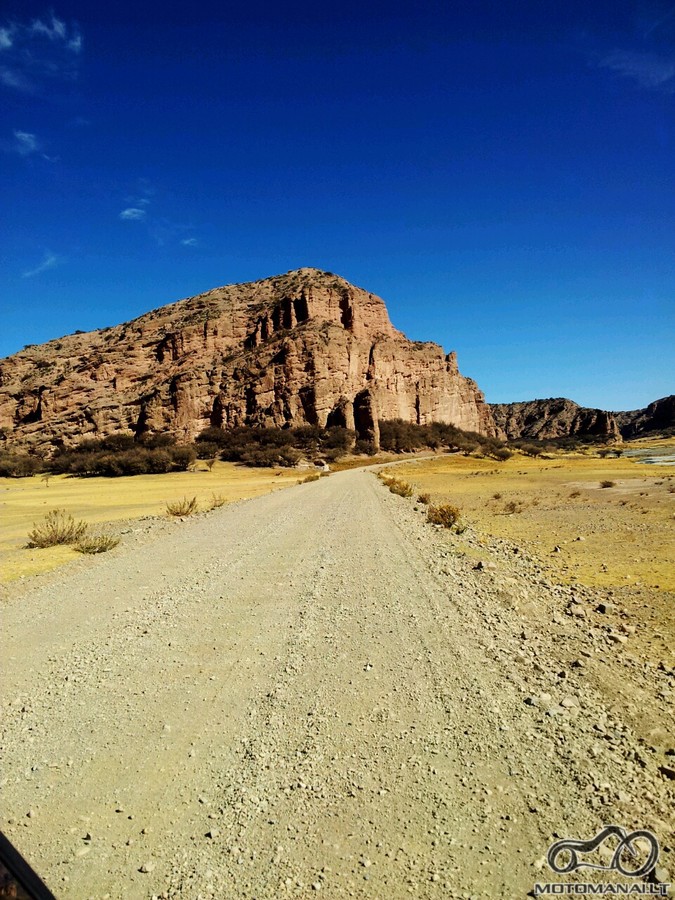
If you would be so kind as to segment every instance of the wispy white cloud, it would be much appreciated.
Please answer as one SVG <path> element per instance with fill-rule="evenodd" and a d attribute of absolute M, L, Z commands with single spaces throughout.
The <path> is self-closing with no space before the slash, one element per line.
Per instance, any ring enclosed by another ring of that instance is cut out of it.
<path fill-rule="evenodd" d="M 120 212 L 119 218 L 125 221 L 137 221 L 144 220 L 146 216 L 146 212 L 145 209 L 134 207 L 128 207 Z"/>
<path fill-rule="evenodd" d="M 119 213 L 120 220 L 131 222 L 141 222 L 150 237 L 158 247 L 163 247 L 169 244 L 180 244 L 187 247 L 198 247 L 198 238 L 190 233 L 195 230 L 193 225 L 178 223 L 158 213 L 155 208 L 157 191 L 150 181 L 143 178 L 138 179 L 135 192 L 131 193 L 124 198 L 124 202 L 130 204 Z"/>
<path fill-rule="evenodd" d="M 38 34 L 43 35 L 50 40 L 54 41 L 65 40 L 67 36 L 66 25 L 62 20 L 57 19 L 52 11 L 51 18 L 51 22 L 45 22 L 40 19 L 36 19 L 31 22 L 30 29 L 33 34 Z"/>
<path fill-rule="evenodd" d="M 83 44 L 82 35 L 76 23 L 68 23 L 51 13 L 50 17 L 38 18 L 23 22 L 15 21 L 3 24 L 0 28 L 0 83 L 9 88 L 29 93 L 38 92 L 44 81 L 63 80 L 73 80 L 77 77 Z"/>
<path fill-rule="evenodd" d="M 51 163 L 55 163 L 59 161 L 60 157 L 56 156 L 50 156 L 44 152 L 42 143 L 34 133 L 29 132 L 18 129 L 14 129 L 12 134 L 12 138 L 8 139 L 0 138 L 0 150 L 10 154 L 14 154 L 27 158 L 37 156 Z"/>
<path fill-rule="evenodd" d="M 663 25 L 671 21 L 675 15 L 675 6 L 672 7 L 659 17 L 650 21 L 645 30 L 644 31 L 644 38 L 651 36 L 655 32 L 657 32 L 661 29 Z"/>
<path fill-rule="evenodd" d="M 48 251 L 46 251 L 42 260 L 37 266 L 22 273 L 22 278 L 31 278 L 51 269 L 63 261 L 61 257 Z"/>
<path fill-rule="evenodd" d="M 0 82 L 7 87 L 13 88 L 20 91 L 29 92 L 32 90 L 32 83 L 19 72 L 5 66 L 0 66 Z"/>
<path fill-rule="evenodd" d="M 599 66 L 616 72 L 623 76 L 631 79 L 642 87 L 668 93 L 675 92 L 675 56 L 663 56 L 652 53 L 616 50 L 599 60 Z"/>
<path fill-rule="evenodd" d="M 14 130 L 13 134 L 15 139 L 14 149 L 19 155 L 26 156 L 36 152 L 40 149 L 36 135 L 31 133 L 18 130 Z"/>

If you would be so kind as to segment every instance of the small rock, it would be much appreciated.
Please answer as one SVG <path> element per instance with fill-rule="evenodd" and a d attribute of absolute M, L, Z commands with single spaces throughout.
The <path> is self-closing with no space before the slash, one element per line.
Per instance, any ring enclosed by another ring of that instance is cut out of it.
<path fill-rule="evenodd" d="M 661 866 L 656 866 L 649 875 L 649 882 L 657 884 L 670 884 L 670 876 L 668 870 Z"/>
<path fill-rule="evenodd" d="M 205 836 L 211 839 L 214 839 L 219 836 L 220 832 L 219 829 L 215 828 L 211 828 L 206 834 Z"/>
<path fill-rule="evenodd" d="M 623 644 L 627 643 L 628 638 L 626 636 L 613 633 L 608 634 L 608 639 L 614 643 Z"/>
<path fill-rule="evenodd" d="M 144 874 L 147 874 L 153 871 L 155 867 L 155 862 L 149 861 L 140 866 L 138 871 Z"/>

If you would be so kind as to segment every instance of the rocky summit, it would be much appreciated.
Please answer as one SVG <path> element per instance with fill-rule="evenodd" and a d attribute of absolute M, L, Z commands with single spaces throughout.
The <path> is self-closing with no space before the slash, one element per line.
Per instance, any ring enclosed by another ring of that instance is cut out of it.
<path fill-rule="evenodd" d="M 191 440 L 207 426 L 340 425 L 354 429 L 359 437 L 378 443 L 378 420 L 400 418 L 413 423 L 440 421 L 485 434 L 496 432 L 492 415 L 477 384 L 459 373 L 455 356 L 432 342 L 412 342 L 392 326 L 383 300 L 333 274 L 310 267 L 255 282 L 222 287 L 151 311 L 128 323 L 86 333 L 78 333 L 30 347 L 0 362 L 0 427 L 13 444 L 43 451 L 121 432 L 170 432 L 180 440 Z"/>
<path fill-rule="evenodd" d="M 504 439 L 521 439 L 548 440 L 571 436 L 592 436 L 609 441 L 620 440 L 621 434 L 614 414 L 603 410 L 583 407 L 565 398 L 556 398 L 503 404 L 491 404 L 490 408 L 495 421 L 498 435 Z"/>

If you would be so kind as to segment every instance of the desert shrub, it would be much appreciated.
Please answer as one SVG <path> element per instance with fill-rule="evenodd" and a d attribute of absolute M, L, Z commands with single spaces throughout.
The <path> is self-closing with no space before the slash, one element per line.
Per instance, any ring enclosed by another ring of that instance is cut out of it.
<path fill-rule="evenodd" d="M 320 473 L 312 473 L 308 475 L 303 479 L 302 479 L 301 483 L 311 483 L 320 480 Z"/>
<path fill-rule="evenodd" d="M 196 443 L 210 443 L 215 445 L 219 448 L 223 448 L 229 443 L 231 436 L 237 429 L 227 430 L 217 427 L 208 427 L 199 434 L 196 439 Z"/>
<path fill-rule="evenodd" d="M 532 443 L 520 444 L 520 450 L 527 455 L 533 457 L 537 457 L 541 455 L 544 449 L 541 445 Z"/>
<path fill-rule="evenodd" d="M 197 452 L 201 458 L 218 455 L 223 459 L 255 466 L 294 466 L 301 455 L 320 455 L 335 461 L 349 449 L 354 441 L 354 433 L 343 427 L 323 428 L 314 424 L 293 428 L 272 428 L 241 426 L 230 429 L 212 428 L 205 429 L 196 439 Z M 209 445 L 209 451 L 203 450 L 202 445 Z"/>
<path fill-rule="evenodd" d="M 600 482 L 600 487 L 603 488 L 611 488 L 615 486 L 616 486 L 616 482 L 609 480 L 604 480 Z"/>
<path fill-rule="evenodd" d="M 505 461 L 511 458 L 513 454 L 511 451 L 504 447 L 499 447 L 494 450 L 491 455 L 496 459 L 500 461 Z"/>
<path fill-rule="evenodd" d="M 517 501 L 512 500 L 505 503 L 504 510 L 506 514 L 514 514 L 522 512 L 524 507 Z"/>
<path fill-rule="evenodd" d="M 268 446 L 264 447 L 258 447 L 252 446 L 241 454 L 240 461 L 248 466 L 259 467 L 274 467 L 278 466 L 287 467 L 294 467 L 301 458 L 300 452 L 289 446 L 283 447 Z"/>
<path fill-rule="evenodd" d="M 53 546 L 74 544 L 85 537 L 88 528 L 84 521 L 77 521 L 63 509 L 54 509 L 47 513 L 43 521 L 38 524 L 34 523 L 34 527 L 28 536 L 27 548 L 45 548 Z"/>
<path fill-rule="evenodd" d="M 190 498 L 184 497 L 183 499 L 175 502 L 167 502 L 166 509 L 168 514 L 174 516 L 179 517 L 192 515 L 198 511 L 197 497 Z"/>
<path fill-rule="evenodd" d="M 413 489 L 411 485 L 404 481 L 397 478 L 391 478 L 387 483 L 391 493 L 406 498 L 413 496 Z"/>
<path fill-rule="evenodd" d="M 496 492 L 492 495 L 492 499 L 497 500 L 501 499 L 502 495 L 500 492 Z"/>
<path fill-rule="evenodd" d="M 312 425 L 306 425 L 291 429 L 290 433 L 293 446 L 304 451 L 314 451 L 319 446 L 323 432 L 323 430 L 320 426 Z"/>
<path fill-rule="evenodd" d="M 197 452 L 195 447 L 187 445 L 172 447 L 170 453 L 170 458 L 173 464 L 178 470 L 185 471 L 194 463 L 197 457 Z"/>
<path fill-rule="evenodd" d="M 460 517 L 460 511 L 456 506 L 449 504 L 435 506 L 430 506 L 427 512 L 427 520 L 430 524 L 439 525 L 447 528 L 451 528 L 456 525 Z"/>
<path fill-rule="evenodd" d="M 569 496 L 571 498 L 576 498 L 580 496 L 581 496 L 581 492 L 577 490 L 573 491 L 572 491 Z"/>
<path fill-rule="evenodd" d="M 321 447 L 339 454 L 346 453 L 353 445 L 355 438 L 354 432 L 344 427 L 338 426 L 333 426 L 325 430 L 325 435 L 322 439 L 321 443 Z"/>
<path fill-rule="evenodd" d="M 176 446 L 171 436 L 154 436 L 153 441 L 136 444 L 126 435 L 117 435 L 98 441 L 86 440 L 72 450 L 58 452 L 49 463 L 49 470 L 54 473 L 88 476 L 118 477 L 127 475 L 162 474 L 176 469 L 183 470 L 193 463 L 196 457 L 196 449 L 191 446 Z M 171 437 L 168 442 L 159 440 L 160 437 Z"/>
<path fill-rule="evenodd" d="M 101 534 L 95 535 L 86 535 L 76 543 L 74 545 L 74 549 L 81 553 L 88 554 L 97 554 L 109 551 L 119 544 L 119 539 L 110 535 Z"/>
<path fill-rule="evenodd" d="M 422 493 L 418 495 L 417 501 L 425 505 L 429 505 L 431 502 L 431 495 L 428 493 Z"/>
<path fill-rule="evenodd" d="M 209 509 L 211 510 L 222 507 L 226 501 L 224 497 L 220 494 L 213 493 L 209 502 Z"/>
<path fill-rule="evenodd" d="M 140 445 L 150 449 L 165 449 L 173 446 L 176 444 L 176 440 L 175 436 L 167 433 L 147 433 L 139 437 L 138 442 Z"/>
<path fill-rule="evenodd" d="M 354 453 L 361 454 L 373 455 L 377 452 L 373 441 L 364 439 L 360 439 L 355 442 L 354 449 Z"/>
<path fill-rule="evenodd" d="M 8 452 L 0 454 L 0 476 L 5 477 L 28 477 L 33 475 L 42 470 L 43 465 L 41 460 L 28 454 Z"/>
<path fill-rule="evenodd" d="M 196 458 L 204 460 L 214 459 L 218 457 L 221 448 L 217 443 L 208 441 L 199 441 L 195 443 Z"/>

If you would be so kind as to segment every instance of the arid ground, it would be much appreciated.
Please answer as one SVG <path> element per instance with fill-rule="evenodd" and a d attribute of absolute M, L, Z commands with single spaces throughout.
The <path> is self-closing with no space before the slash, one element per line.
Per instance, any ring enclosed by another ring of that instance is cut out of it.
<path fill-rule="evenodd" d="M 511 460 L 504 464 L 482 462 L 449 458 L 396 465 L 396 474 L 417 486 L 411 500 L 395 496 L 369 471 L 351 470 L 226 506 L 184 521 L 149 520 L 130 526 L 116 550 L 6 585 L 3 603 L 2 828 L 36 867 L 59 898 L 242 897 L 421 898 L 524 897 L 537 881 L 617 878 L 590 870 L 558 877 L 546 866 L 546 850 L 557 837 L 591 838 L 607 823 L 653 830 L 661 842 L 659 878 L 675 871 L 675 765 L 672 577 L 664 556 L 673 521 L 672 469 L 642 466 L 625 460 Z M 467 527 L 461 535 L 428 525 L 417 489 L 458 504 Z M 607 863 L 607 847 L 595 859 Z"/>

